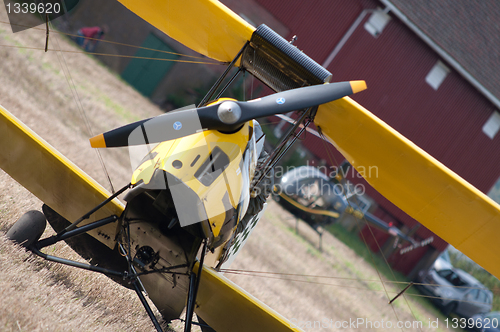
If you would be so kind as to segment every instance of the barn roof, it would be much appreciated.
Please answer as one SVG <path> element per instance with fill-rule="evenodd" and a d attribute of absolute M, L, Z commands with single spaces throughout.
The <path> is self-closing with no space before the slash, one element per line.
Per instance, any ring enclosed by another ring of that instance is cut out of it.
<path fill-rule="evenodd" d="M 432 47 L 452 66 L 483 93 L 496 107 L 500 108 L 500 0 L 483 0 L 479 1 L 461 0 L 421 0 L 417 1 L 399 0 L 379 0 L 383 3 L 425 41 Z"/>

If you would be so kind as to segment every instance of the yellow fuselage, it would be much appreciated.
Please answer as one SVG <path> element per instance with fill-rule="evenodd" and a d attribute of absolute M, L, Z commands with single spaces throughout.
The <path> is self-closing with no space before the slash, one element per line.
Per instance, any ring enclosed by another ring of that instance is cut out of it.
<path fill-rule="evenodd" d="M 249 192 L 249 185 L 254 173 L 257 156 L 254 148 L 255 140 L 253 136 L 253 122 L 248 122 L 235 133 L 226 134 L 213 130 L 208 130 L 174 140 L 163 142 L 157 145 L 134 171 L 131 182 L 134 186 L 141 183 L 148 184 L 152 181 L 155 173 L 161 170 L 177 179 L 176 184 L 164 182 L 164 187 L 154 188 L 170 190 L 182 226 L 200 222 L 205 236 L 214 247 L 219 246 L 228 239 L 238 222 L 244 215 L 248 206 Z M 174 188 L 178 186 L 185 186 L 196 195 L 197 199 L 193 201 L 182 201 Z M 183 220 L 182 216 L 188 215 L 190 220 Z M 189 210 L 188 213 L 178 213 L 182 210 Z"/>

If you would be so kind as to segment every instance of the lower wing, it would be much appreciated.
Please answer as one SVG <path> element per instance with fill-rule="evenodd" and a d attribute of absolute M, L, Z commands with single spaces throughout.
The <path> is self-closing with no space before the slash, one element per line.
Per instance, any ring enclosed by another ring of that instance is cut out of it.
<path fill-rule="evenodd" d="M 215 330 L 219 332 L 230 332 L 234 331 L 245 332 L 252 332 L 256 331 L 265 332 L 282 332 L 301 331 L 300 328 L 264 304 L 216 271 L 205 266 L 203 269 L 198 292 L 195 311 L 203 320 Z M 198 264 L 196 264 L 193 271 L 198 271 Z"/>
<path fill-rule="evenodd" d="M 75 221 L 111 195 L 98 183 L 80 169 L 0 105 L 0 167 L 13 178 L 47 205 L 69 221 Z M 93 214 L 85 223 L 95 221 L 113 215 L 119 216 L 125 207 L 115 199 Z M 116 224 L 109 224 L 89 233 L 112 249 L 115 243 Z"/>

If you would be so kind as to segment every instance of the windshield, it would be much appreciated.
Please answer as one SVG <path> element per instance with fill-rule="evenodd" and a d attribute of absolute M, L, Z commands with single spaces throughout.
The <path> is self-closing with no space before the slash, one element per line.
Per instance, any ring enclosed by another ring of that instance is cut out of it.
<path fill-rule="evenodd" d="M 453 285 L 456 286 L 465 286 L 467 285 L 454 271 L 450 270 L 442 270 L 437 272 L 441 277 L 445 279 Z"/>

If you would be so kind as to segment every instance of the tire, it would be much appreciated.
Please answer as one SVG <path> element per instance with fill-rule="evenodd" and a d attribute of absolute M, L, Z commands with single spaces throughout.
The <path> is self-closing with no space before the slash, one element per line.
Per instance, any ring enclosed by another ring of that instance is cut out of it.
<path fill-rule="evenodd" d="M 32 210 L 27 212 L 17 220 L 13 226 L 9 230 L 6 235 L 8 239 L 23 246 L 23 247 L 27 248 L 37 241 L 40 238 L 44 231 L 47 223 L 44 214 L 36 210 Z"/>
<path fill-rule="evenodd" d="M 453 312 L 454 312 L 457 306 L 457 303 L 455 302 L 451 302 L 442 308 L 444 309 L 442 310 L 444 315 L 448 316 Z"/>

